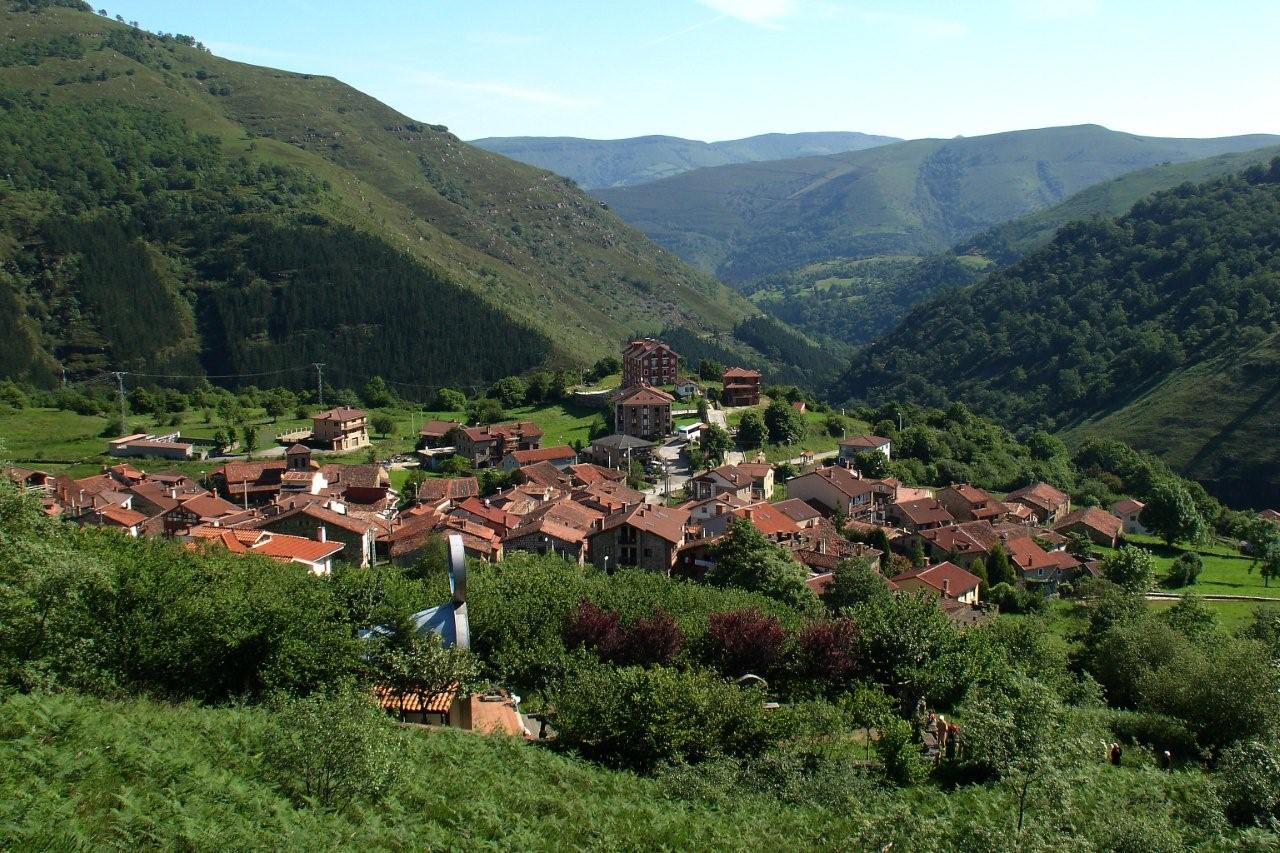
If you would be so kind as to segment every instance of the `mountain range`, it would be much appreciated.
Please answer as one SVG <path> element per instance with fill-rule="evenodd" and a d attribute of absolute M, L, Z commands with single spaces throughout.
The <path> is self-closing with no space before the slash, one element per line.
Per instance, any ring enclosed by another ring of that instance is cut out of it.
<path fill-rule="evenodd" d="M 757 312 L 742 298 L 653 244 L 566 180 L 465 143 L 441 126 L 412 119 L 334 79 L 231 62 L 213 55 L 189 38 L 155 35 L 61 3 L 29 3 L 0 11 L 0 272 L 6 346 L 0 373 L 41 383 L 51 382 L 65 366 L 74 377 L 120 369 L 146 372 L 272 375 L 312 360 L 330 363 L 337 383 L 376 373 L 405 384 L 474 383 L 537 366 L 576 366 L 615 352 L 625 336 L 671 328 L 729 338 L 735 324 Z"/>
<path fill-rule="evenodd" d="M 836 397 L 871 402 L 908 398 L 922 402 L 962 401 L 1006 423 L 1055 430 L 1075 441 L 1091 436 L 1118 438 L 1158 454 L 1232 503 L 1263 504 L 1280 499 L 1280 446 L 1274 442 L 1280 407 L 1280 157 L 1202 184 L 1182 184 L 1140 199 L 1124 217 L 1081 221 L 1062 226 L 1052 240 L 1020 261 L 967 287 L 938 294 L 909 311 L 901 322 L 857 353 L 851 366 L 833 390 Z"/>
<path fill-rule="evenodd" d="M 629 186 L 712 166 L 780 160 L 861 150 L 900 141 L 898 138 L 853 132 L 807 132 L 803 133 L 771 133 L 740 139 L 715 142 L 705 142 L 664 135 L 651 135 L 624 139 L 600 140 L 569 137 L 493 137 L 471 140 L 473 145 L 570 178 L 585 189 Z"/>
<path fill-rule="evenodd" d="M 991 227 L 1052 206 L 1090 186 L 1135 170 L 1168 162 L 1181 162 L 1280 143 L 1280 136 L 1251 135 L 1212 139 L 1175 139 L 1137 136 L 1091 125 L 1008 132 L 968 138 L 915 140 L 833 155 L 705 168 L 640 185 L 594 191 L 614 212 L 687 261 L 731 284 L 829 259 L 938 253 Z"/>

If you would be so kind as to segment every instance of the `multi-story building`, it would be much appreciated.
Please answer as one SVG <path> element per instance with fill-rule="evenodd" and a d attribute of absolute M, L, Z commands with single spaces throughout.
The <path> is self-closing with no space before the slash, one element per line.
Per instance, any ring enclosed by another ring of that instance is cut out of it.
<path fill-rule="evenodd" d="M 326 449 L 337 451 L 346 451 L 368 446 L 370 442 L 368 434 L 368 418 L 364 411 L 348 407 L 338 407 L 313 416 L 313 438 L 316 443 Z"/>
<path fill-rule="evenodd" d="M 622 388 L 627 389 L 643 383 L 656 386 L 676 384 L 679 356 L 669 345 L 652 338 L 632 340 L 622 352 Z"/>
<path fill-rule="evenodd" d="M 643 504 L 604 518 L 588 537 L 590 558 L 595 566 L 606 571 L 625 566 L 663 573 L 669 575 L 676 562 L 677 551 L 686 541 L 686 527 L 689 517 L 688 512 L 682 509 Z"/>
<path fill-rule="evenodd" d="M 457 454 L 462 456 L 475 467 L 481 467 L 500 464 L 511 451 L 535 450 L 541 447 L 543 432 L 535 423 L 522 421 L 463 428 L 456 432 Z"/>
<path fill-rule="evenodd" d="M 732 407 L 755 406 L 759 404 L 762 374 L 758 371 L 743 368 L 733 367 L 725 370 L 722 375 L 723 387 L 721 401 L 725 406 Z"/>
<path fill-rule="evenodd" d="M 615 399 L 615 433 L 648 440 L 658 439 L 671 434 L 673 430 L 672 405 L 674 398 L 664 392 L 644 384 L 640 384 L 621 391 Z"/>

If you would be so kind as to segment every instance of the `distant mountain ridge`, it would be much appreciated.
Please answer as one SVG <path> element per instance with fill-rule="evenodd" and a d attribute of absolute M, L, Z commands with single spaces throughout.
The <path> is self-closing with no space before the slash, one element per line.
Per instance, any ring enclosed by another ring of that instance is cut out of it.
<path fill-rule="evenodd" d="M 901 141 L 895 137 L 837 131 L 831 132 L 772 133 L 733 140 L 706 142 L 671 136 L 653 135 L 621 139 L 600 140 L 571 137 L 491 137 L 473 140 L 470 144 L 570 178 L 585 189 L 630 186 L 705 167 L 833 154 L 870 148 Z"/>
<path fill-rule="evenodd" d="M 1052 206 L 1090 186 L 1153 165 L 1188 161 L 1280 143 L 1280 136 L 1255 135 L 1210 139 L 1171 139 L 1136 136 L 1091 124 L 951 139 L 920 139 L 834 155 L 703 168 L 642 185 L 592 191 L 622 218 L 691 263 L 732 284 L 830 259 L 938 253 L 989 228 Z"/>

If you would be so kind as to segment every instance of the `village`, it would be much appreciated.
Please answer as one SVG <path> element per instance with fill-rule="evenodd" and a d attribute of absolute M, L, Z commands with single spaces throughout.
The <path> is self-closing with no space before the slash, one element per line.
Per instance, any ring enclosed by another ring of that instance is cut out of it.
<path fill-rule="evenodd" d="M 963 625 L 989 617 L 996 609 L 983 600 L 987 566 L 995 559 L 1011 567 L 1017 587 L 1047 595 L 1098 571 L 1098 563 L 1079 542 L 1113 549 L 1126 535 L 1143 534 L 1140 502 L 1126 499 L 1110 508 L 1072 507 L 1070 497 L 1048 483 L 1036 482 L 999 497 L 966 482 L 923 488 L 888 477 L 863 476 L 869 453 L 893 459 L 892 440 L 871 434 L 845 435 L 831 452 L 804 452 L 781 466 L 741 451 L 704 455 L 697 445 L 708 436 L 762 403 L 762 373 L 738 367 L 724 368 L 715 404 L 697 403 L 707 419 L 677 426 L 673 411 L 704 394 L 697 381 L 683 374 L 680 355 L 659 339 L 631 340 L 622 352 L 620 385 L 606 395 L 614 431 L 580 446 L 546 444 L 544 430 L 531 420 L 469 425 L 460 421 L 426 420 L 418 429 L 416 460 L 395 467 L 422 471 L 395 489 L 388 463 L 325 462 L 327 456 L 371 447 L 369 414 L 357 407 L 340 406 L 312 415 L 310 428 L 283 432 L 278 450 L 265 458 L 228 458 L 202 478 L 177 471 L 142 469 L 142 460 L 185 460 L 205 456 L 210 448 L 176 434 L 136 433 L 108 440 L 107 455 L 121 460 L 83 478 L 12 466 L 7 473 L 20 487 L 39 496 L 45 512 L 78 524 L 111 528 L 133 537 L 168 536 L 198 547 L 216 547 L 302 565 L 315 574 L 328 575 L 338 560 L 361 568 L 377 564 L 413 565 L 448 535 L 458 537 L 468 557 L 492 564 L 517 551 L 551 554 L 607 572 L 626 567 L 699 580 L 715 565 L 716 547 L 741 519 L 805 567 L 809 589 L 822 596 L 841 561 L 862 557 L 895 589 L 926 593 Z M 499 487 L 485 493 L 486 472 L 500 472 Z M 460 458 L 471 471 L 438 476 L 439 468 L 457 468 Z M 691 458 L 709 461 L 694 471 Z"/>

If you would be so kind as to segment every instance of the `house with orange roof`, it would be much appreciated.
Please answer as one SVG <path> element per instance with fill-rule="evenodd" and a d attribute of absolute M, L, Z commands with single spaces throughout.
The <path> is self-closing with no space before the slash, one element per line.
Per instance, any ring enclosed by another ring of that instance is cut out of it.
<path fill-rule="evenodd" d="M 489 500 L 472 497 L 460 502 L 448 513 L 449 517 L 465 519 L 486 526 L 501 536 L 505 536 L 510 530 L 519 525 L 521 518 L 491 505 Z"/>
<path fill-rule="evenodd" d="M 787 485 L 789 497 L 825 507 L 830 513 L 841 512 L 848 519 L 875 521 L 882 519 L 886 506 L 896 501 L 897 487 L 896 481 L 863 478 L 856 472 L 837 465 L 818 469 L 790 480 Z"/>
<path fill-rule="evenodd" d="M 1005 513 L 1004 505 L 984 490 L 967 483 L 959 484 L 953 483 L 936 493 L 936 498 L 957 521 L 983 521 L 994 522 L 999 520 Z"/>
<path fill-rule="evenodd" d="M 1070 512 L 1051 528 L 1056 532 L 1065 535 L 1072 533 L 1080 533 L 1096 544 L 1114 547 L 1123 534 L 1123 524 L 1120 519 L 1100 507 L 1086 507 Z"/>
<path fill-rule="evenodd" d="M 233 529 L 203 525 L 196 525 L 185 532 L 184 539 L 193 545 L 203 544 L 225 548 L 235 553 L 260 555 L 282 563 L 295 563 L 306 567 L 312 574 L 324 576 L 331 574 L 333 557 L 345 547 L 339 542 L 329 542 L 259 530 Z"/>
<path fill-rule="evenodd" d="M 174 507 L 161 514 L 165 532 L 174 535 L 198 525 L 226 526 L 228 520 L 246 514 L 243 509 L 213 494 L 201 494 L 182 500 Z"/>
<path fill-rule="evenodd" d="M 502 467 L 507 471 L 514 471 L 524 466 L 540 463 L 549 463 L 561 471 L 578 462 L 578 453 L 573 447 L 566 445 L 559 445 L 534 449 L 520 450 L 513 450 L 507 453 L 502 462 Z"/>
<path fill-rule="evenodd" d="M 1051 525 L 1067 515 L 1071 510 L 1070 498 L 1062 491 L 1047 483 L 1037 482 L 1008 493 L 1003 501 L 1007 504 L 1022 504 L 1032 511 L 1036 524 Z"/>
<path fill-rule="evenodd" d="M 484 467 L 500 464 L 508 453 L 514 450 L 527 450 L 540 448 L 544 433 L 542 429 L 529 420 L 461 428 L 453 433 L 456 443 L 457 453 L 467 460 L 473 467 Z"/>
<path fill-rule="evenodd" d="M 622 351 L 622 375 L 621 388 L 627 389 L 643 384 L 656 386 L 673 385 L 677 382 L 680 356 L 668 344 L 653 338 L 643 338 L 630 341 Z"/>
<path fill-rule="evenodd" d="M 920 591 L 930 595 L 967 604 L 977 604 L 980 599 L 980 578 L 951 562 L 941 562 L 905 572 L 891 578 L 892 583 L 899 589 L 909 593 Z"/>
<path fill-rule="evenodd" d="M 955 519 L 945 505 L 935 498 L 923 498 L 893 503 L 886 508 L 886 519 L 895 525 L 913 533 L 936 529 L 954 524 Z"/>
<path fill-rule="evenodd" d="M 669 575 L 676 562 L 678 549 L 686 542 L 689 513 L 685 510 L 654 505 L 642 504 L 603 518 L 589 536 L 589 556 L 595 566 L 606 571 L 628 566 Z"/>
<path fill-rule="evenodd" d="M 760 403 L 762 375 L 759 371 L 738 367 L 732 367 L 723 371 L 722 377 L 723 387 L 721 402 L 728 407 L 743 407 L 756 406 Z"/>
<path fill-rule="evenodd" d="M 729 494 L 743 500 L 749 500 L 754 497 L 755 479 L 751 474 L 737 465 L 722 465 L 696 476 L 687 481 L 686 487 L 691 497 L 697 500 L 704 500 L 723 494 Z"/>
<path fill-rule="evenodd" d="M 847 437 L 838 442 L 838 461 L 846 465 L 850 464 L 858 454 L 870 451 L 878 451 L 884 454 L 887 459 L 891 459 L 892 443 L 890 439 L 881 436 L 871 435 L 858 435 Z"/>
<path fill-rule="evenodd" d="M 239 527 L 276 533 L 314 538 L 344 544 L 344 560 L 363 568 L 376 562 L 376 541 L 380 527 L 370 520 L 350 514 L 346 505 L 336 501 L 322 501 L 299 505 L 268 515 L 256 517 Z"/>
<path fill-rule="evenodd" d="M 1140 515 L 1145 506 L 1143 502 L 1131 498 L 1127 498 L 1112 505 L 1111 511 L 1122 523 L 1125 534 L 1147 534 L 1147 530 L 1140 520 Z"/>
<path fill-rule="evenodd" d="M 147 516 L 134 510 L 115 505 L 109 505 L 94 510 L 81 519 L 90 524 L 117 529 L 135 538 L 141 534 L 143 524 L 147 521 Z"/>
<path fill-rule="evenodd" d="M 340 406 L 317 414 L 312 417 L 313 425 L 313 441 L 322 448 L 334 451 L 349 451 L 370 445 L 368 433 L 368 415 L 362 410 L 350 407 Z"/>

